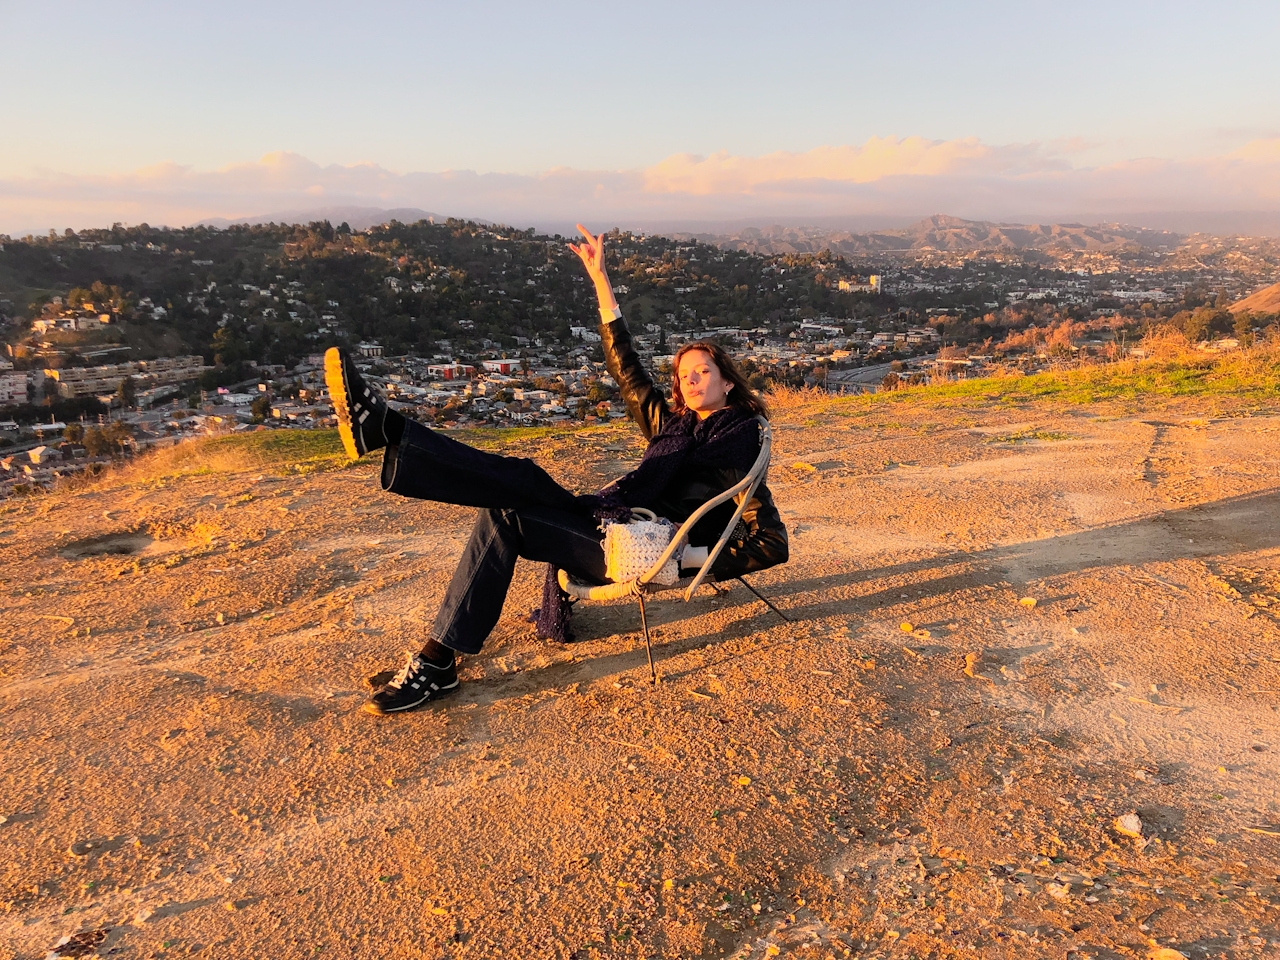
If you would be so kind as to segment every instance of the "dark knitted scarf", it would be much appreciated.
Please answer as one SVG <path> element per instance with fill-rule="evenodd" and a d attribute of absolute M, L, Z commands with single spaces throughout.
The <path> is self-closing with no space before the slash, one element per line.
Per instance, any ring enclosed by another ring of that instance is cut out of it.
<path fill-rule="evenodd" d="M 659 433 L 651 439 L 641 462 L 636 469 L 608 485 L 596 494 L 577 497 L 585 511 L 590 511 L 598 522 L 625 522 L 631 518 L 631 507 L 652 507 L 683 468 L 735 468 L 745 473 L 750 470 L 759 452 L 759 432 L 754 414 L 741 407 L 729 406 L 703 419 L 690 412 L 669 418 Z M 570 599 L 558 585 L 555 566 L 548 564 L 541 606 L 536 617 L 537 633 L 540 638 L 567 642 Z"/>

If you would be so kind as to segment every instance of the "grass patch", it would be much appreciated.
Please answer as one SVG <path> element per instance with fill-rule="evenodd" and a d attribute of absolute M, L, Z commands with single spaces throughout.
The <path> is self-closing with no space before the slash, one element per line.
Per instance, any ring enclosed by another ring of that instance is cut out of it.
<path fill-rule="evenodd" d="M 1036 430 L 1038 431 L 1018 431 L 1008 435 L 989 438 L 986 442 L 992 444 L 1002 443 L 1015 444 L 1035 441 L 1050 442 L 1072 439 L 1072 435 L 1061 432 Z"/>
<path fill-rule="evenodd" d="M 348 462 L 336 429 L 321 430 L 266 430 L 196 441 L 200 446 L 199 453 L 204 459 L 220 461 L 230 459 L 234 462 L 243 462 L 246 470 L 256 465 L 266 468 L 328 467 L 341 465 Z"/>
<path fill-rule="evenodd" d="M 628 420 L 607 423 L 525 427 L 480 427 L 448 431 L 447 435 L 478 449 L 515 456 L 530 456 L 531 451 L 551 445 L 589 440 L 593 443 L 627 442 L 639 439 L 637 428 Z"/>
<path fill-rule="evenodd" d="M 947 400 L 981 399 L 986 401 L 1021 402 L 1048 399 L 1075 405 L 1150 397 L 1219 397 L 1241 399 L 1272 399 L 1280 394 L 1280 350 L 1260 349 L 1218 356 L 1188 354 L 1172 358 L 1128 361 L 1070 370 L 1049 371 L 1026 376 L 1008 376 L 966 380 L 874 395 L 885 402 L 902 402 L 914 399 Z"/>
<path fill-rule="evenodd" d="M 197 438 L 153 452 L 123 464 L 95 480 L 109 484 L 161 482 L 175 478 L 246 472 L 273 474 L 279 476 L 298 476 L 351 466 L 335 429 L 323 430 L 262 430 L 217 437 Z M 606 442 L 618 436 L 635 434 L 629 422 L 621 428 L 614 424 L 504 428 L 476 428 L 453 431 L 444 434 L 479 449 L 525 457 L 550 444 L 574 443 L 584 431 L 590 431 Z M 376 455 L 361 462 L 375 462 Z"/>
<path fill-rule="evenodd" d="M 107 482 L 146 483 L 182 477 L 234 473 L 247 471 L 288 476 L 306 475 L 349 465 L 336 430 L 326 430 L 269 430 L 189 440 L 175 446 L 153 451 L 121 466 L 104 478 Z"/>
<path fill-rule="evenodd" d="M 513 427 L 509 428 L 481 427 L 453 430 L 442 433 L 471 446 L 488 450 L 504 449 L 509 446 L 570 437 L 585 429 L 596 429 L 588 426 L 578 425 L 573 427 L 557 425 L 551 426 Z"/>
<path fill-rule="evenodd" d="M 1016 373 L 925 385 L 853 397 L 832 397 L 819 390 L 780 390 L 767 397 L 771 407 L 788 414 L 811 417 L 818 414 L 853 416 L 906 404 L 972 408 L 1046 401 L 1076 406 L 1106 402 L 1151 399 L 1201 398 L 1241 401 L 1273 401 L 1280 397 L 1280 343 L 1222 354 L 1205 354 L 1184 343 L 1170 345 L 1166 340 L 1155 343 L 1152 359 L 1123 361 L 1080 368 L 1047 371 L 1029 375 Z"/>

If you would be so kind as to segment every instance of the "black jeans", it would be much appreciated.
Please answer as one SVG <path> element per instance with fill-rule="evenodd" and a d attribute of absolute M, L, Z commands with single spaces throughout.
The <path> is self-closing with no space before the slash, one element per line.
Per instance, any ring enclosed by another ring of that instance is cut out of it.
<path fill-rule="evenodd" d="M 605 583 L 602 535 L 590 514 L 585 512 L 574 497 L 531 460 L 481 452 L 413 421 L 407 421 L 400 445 L 386 448 L 381 479 L 383 489 L 408 497 L 481 508 L 429 635 L 438 642 L 462 654 L 476 654 L 499 619 L 518 557 L 552 563 L 576 577 L 595 584 Z"/>

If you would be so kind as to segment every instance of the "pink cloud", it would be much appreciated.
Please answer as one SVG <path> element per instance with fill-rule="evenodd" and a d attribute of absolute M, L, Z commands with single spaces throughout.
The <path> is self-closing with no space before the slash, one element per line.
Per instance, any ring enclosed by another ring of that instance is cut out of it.
<path fill-rule="evenodd" d="M 1254 141 L 1228 155 L 1181 161 L 1145 157 L 1100 167 L 1075 166 L 1068 158 L 1078 143 L 989 145 L 973 138 L 943 141 L 885 136 L 857 145 L 825 146 L 801 153 L 775 153 L 760 157 L 676 154 L 644 170 L 596 171 L 559 167 L 534 176 L 456 171 L 399 174 L 372 163 L 322 166 L 289 151 L 269 154 L 259 160 L 207 171 L 168 162 L 109 176 L 73 176 L 45 171 L 29 177 L 0 179 L 0 233 L 45 227 L 109 225 L 112 221 L 184 224 L 215 217 L 234 218 L 330 206 L 415 207 L 443 214 L 535 225 L 572 223 L 576 218 L 610 224 L 753 218 L 787 219 L 871 214 L 920 215 L 938 212 L 989 219 L 1042 212 L 1084 218 L 1148 211 L 1272 211 L 1280 209 L 1280 139 Z"/>

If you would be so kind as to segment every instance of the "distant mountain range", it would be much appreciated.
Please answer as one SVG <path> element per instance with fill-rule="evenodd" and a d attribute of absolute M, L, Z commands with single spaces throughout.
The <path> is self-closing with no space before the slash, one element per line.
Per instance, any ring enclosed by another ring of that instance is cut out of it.
<path fill-rule="evenodd" d="M 292 211 L 242 218 L 213 218 L 201 221 L 198 225 L 225 228 L 234 224 L 259 225 L 269 223 L 288 223 L 301 224 L 327 220 L 335 226 L 345 222 L 354 230 L 361 230 L 393 220 L 408 223 L 431 219 L 442 220 L 447 218 L 416 208 L 399 208 L 387 209 L 353 206 L 335 206 L 304 211 Z"/>
<path fill-rule="evenodd" d="M 993 253 L 1038 251 L 1048 254 L 1094 251 L 1104 253 L 1145 250 L 1174 250 L 1185 235 L 1169 231 L 1113 224 L 1087 225 L 1078 223 L 1022 224 L 967 220 L 945 215 L 934 215 L 906 227 L 856 232 L 827 225 L 800 226 L 732 227 L 702 231 L 654 230 L 678 240 L 696 240 L 729 249 L 762 254 L 815 253 L 828 249 L 835 253 L 854 256 L 986 252 Z M 304 223 L 326 219 L 336 226 L 344 221 L 357 231 L 394 220 L 406 223 L 446 217 L 416 208 L 383 208 L 348 206 L 336 206 L 305 211 L 290 211 L 235 219 L 215 218 L 201 221 L 202 225 L 224 228 L 233 224 Z"/>
<path fill-rule="evenodd" d="M 973 221 L 937 214 L 906 228 L 859 233 L 820 228 L 774 226 L 763 228 L 745 228 L 729 234 L 697 233 L 676 234 L 676 239 L 693 239 L 732 249 L 763 254 L 816 253 L 826 249 L 846 255 L 911 254 L 930 252 L 1022 252 L 1032 250 L 1054 253 L 1077 251 L 1118 252 L 1126 249 L 1173 250 L 1183 238 L 1177 233 L 1116 225 L 1087 226 L 1075 223 L 1027 225 Z"/>

